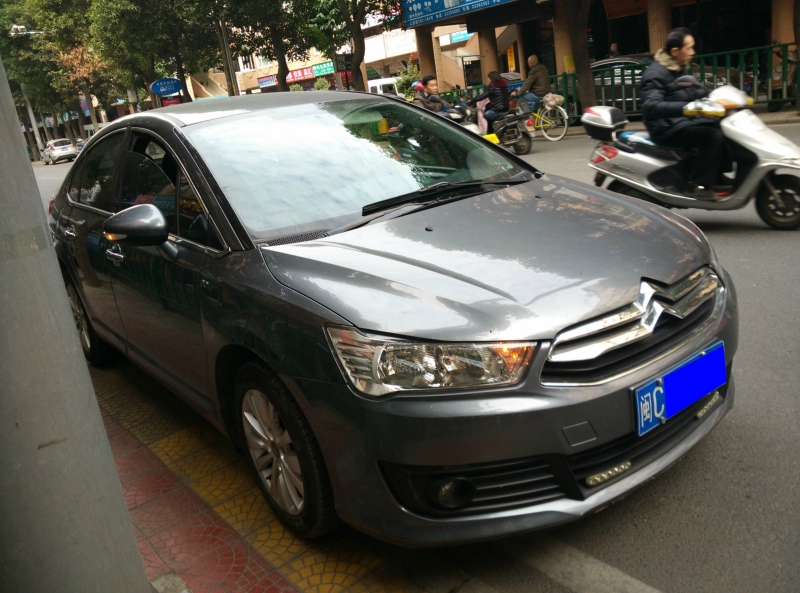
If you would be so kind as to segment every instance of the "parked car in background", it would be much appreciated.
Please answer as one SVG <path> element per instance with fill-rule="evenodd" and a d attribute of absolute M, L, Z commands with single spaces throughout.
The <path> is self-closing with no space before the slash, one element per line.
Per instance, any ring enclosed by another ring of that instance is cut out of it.
<path fill-rule="evenodd" d="M 368 81 L 369 92 L 372 94 L 384 94 L 398 96 L 398 92 L 396 86 L 397 78 L 383 78 L 381 79 L 374 79 Z"/>
<path fill-rule="evenodd" d="M 75 145 L 69 139 L 59 139 L 47 142 L 42 152 L 42 159 L 45 165 L 55 164 L 60 161 L 72 161 L 77 157 L 78 151 Z"/>
<path fill-rule="evenodd" d="M 78 138 L 75 143 L 78 154 L 82 151 L 85 145 L 85 140 Z"/>
<path fill-rule="evenodd" d="M 734 404 L 732 364 L 739 340 L 735 288 L 701 231 L 692 222 L 660 207 L 541 171 L 451 121 L 402 101 L 368 93 L 319 92 L 253 95 L 190 103 L 118 118 L 90 140 L 56 195 L 48 217 L 78 333 L 88 360 L 101 364 L 112 345 L 168 386 L 230 437 L 245 457 L 275 515 L 302 537 L 322 536 L 343 521 L 376 537 L 408 545 L 443 545 L 505 536 L 580 519 L 627 495 L 681 458 L 718 424 Z"/>

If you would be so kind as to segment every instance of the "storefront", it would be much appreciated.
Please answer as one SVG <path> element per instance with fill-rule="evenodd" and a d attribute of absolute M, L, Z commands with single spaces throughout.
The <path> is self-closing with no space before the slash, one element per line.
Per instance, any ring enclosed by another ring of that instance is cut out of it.
<path fill-rule="evenodd" d="M 291 85 L 298 84 L 305 90 L 314 90 L 314 86 L 318 78 L 323 78 L 327 80 L 331 88 L 335 88 L 335 84 L 334 67 L 332 61 L 328 61 L 290 71 L 286 78 L 287 84 Z M 269 92 L 274 92 L 278 90 L 277 74 L 270 74 L 258 78 L 258 87 L 262 93 Z"/>

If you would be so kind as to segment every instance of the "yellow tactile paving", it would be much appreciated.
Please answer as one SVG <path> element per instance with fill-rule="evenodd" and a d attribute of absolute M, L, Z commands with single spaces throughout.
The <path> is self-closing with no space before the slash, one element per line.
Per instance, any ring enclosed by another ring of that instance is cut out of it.
<path fill-rule="evenodd" d="M 271 522 L 277 520 L 261 491 L 256 487 L 239 494 L 223 504 L 214 507 L 215 511 L 232 527 L 241 535 L 246 537 L 254 531 L 267 525 Z"/>
<path fill-rule="evenodd" d="M 190 487 L 211 506 L 216 506 L 232 498 L 239 493 L 253 488 L 256 484 L 243 460 L 234 464 L 223 467 L 211 473 L 199 478 L 196 482 L 191 483 Z"/>
<path fill-rule="evenodd" d="M 163 462 L 168 465 L 173 463 L 218 443 L 219 439 L 208 430 L 199 426 L 192 426 L 168 436 L 150 446 L 151 451 Z"/>
<path fill-rule="evenodd" d="M 329 551 L 309 554 L 293 561 L 281 571 L 298 589 L 312 593 L 336 593 L 354 586 L 367 576 L 377 571 L 382 565 L 380 560 L 367 554 L 351 550 L 336 549 Z"/>
<path fill-rule="evenodd" d="M 312 544 L 299 538 L 276 517 L 273 515 L 268 521 L 262 524 L 246 536 L 246 540 L 274 566 L 280 569 L 296 558 L 309 553 L 314 549 Z"/>
<path fill-rule="evenodd" d="M 185 483 L 192 486 L 205 476 L 240 461 L 240 457 L 232 447 L 227 447 L 219 445 L 208 448 L 168 465 L 169 469 Z"/>

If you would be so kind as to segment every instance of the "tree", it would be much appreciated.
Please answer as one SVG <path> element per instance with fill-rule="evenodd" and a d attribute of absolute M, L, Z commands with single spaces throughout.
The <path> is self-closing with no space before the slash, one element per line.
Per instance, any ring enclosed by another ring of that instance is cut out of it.
<path fill-rule="evenodd" d="M 289 86 L 289 91 L 294 92 L 301 92 L 303 91 L 303 87 L 299 84 L 293 84 Z"/>
<path fill-rule="evenodd" d="M 232 24 L 234 28 L 232 38 L 237 49 L 242 55 L 256 54 L 278 62 L 277 82 L 279 91 L 289 91 L 286 77 L 289 72 L 287 58 L 295 60 L 306 59 L 316 37 L 314 32 L 305 17 L 303 0 L 237 0 L 232 6 Z"/>
<path fill-rule="evenodd" d="M 314 84 L 314 89 L 320 91 L 330 90 L 330 84 L 327 79 L 319 77 L 321 78 L 317 78 Z"/>
<path fill-rule="evenodd" d="M 407 98 L 412 98 L 415 92 L 412 87 L 413 81 L 421 81 L 421 74 L 417 65 L 410 61 L 406 69 L 398 73 L 396 80 L 396 85 L 397 91 L 403 94 Z"/>
<path fill-rule="evenodd" d="M 587 29 L 588 25 L 588 19 L 591 6 L 591 0 L 556 0 L 565 4 L 566 12 L 568 16 L 573 55 L 575 67 L 579 99 L 584 108 L 596 105 L 597 102 L 589 55 Z"/>

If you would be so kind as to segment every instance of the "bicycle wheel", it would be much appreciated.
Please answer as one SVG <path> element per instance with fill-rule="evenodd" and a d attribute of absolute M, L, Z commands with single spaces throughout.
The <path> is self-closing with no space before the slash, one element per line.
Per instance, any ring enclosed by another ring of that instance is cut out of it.
<path fill-rule="evenodd" d="M 559 106 L 542 109 L 541 114 L 540 123 L 543 134 L 548 140 L 557 141 L 561 139 L 565 136 L 569 126 L 569 117 L 566 111 Z"/>

